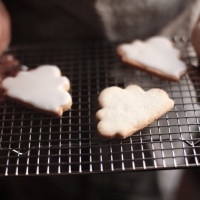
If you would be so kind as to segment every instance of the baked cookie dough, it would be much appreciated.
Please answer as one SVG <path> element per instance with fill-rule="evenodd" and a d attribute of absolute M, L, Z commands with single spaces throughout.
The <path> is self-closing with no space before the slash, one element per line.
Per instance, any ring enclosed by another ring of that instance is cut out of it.
<path fill-rule="evenodd" d="M 104 89 L 100 94 L 98 99 L 101 109 L 96 113 L 96 117 L 99 121 L 97 128 L 100 135 L 107 138 L 112 138 L 116 137 L 125 138 L 131 135 L 137 131 L 142 129 L 160 117 L 173 108 L 175 102 L 167 96 L 169 95 L 164 91 L 160 89 L 152 89 L 145 91 L 137 85 L 131 85 L 123 89 L 115 86 Z"/>
<path fill-rule="evenodd" d="M 42 65 L 33 70 L 27 71 L 19 71 L 15 77 L 9 77 L 4 79 L 2 83 L 2 87 L 5 92 L 5 95 L 10 99 L 29 107 L 36 109 L 45 113 L 57 116 L 62 116 L 63 112 L 69 109 L 72 105 L 72 100 L 71 95 L 67 92 L 70 88 L 70 80 L 66 77 L 61 75 L 61 71 L 57 66 L 51 65 Z"/>
<path fill-rule="evenodd" d="M 187 72 L 187 67 L 185 63 L 180 59 L 181 55 L 181 51 L 175 48 L 170 40 L 164 37 L 158 36 L 150 38 L 146 41 L 136 40 L 129 44 L 122 44 L 117 47 L 117 52 L 121 57 L 123 62 L 136 68 L 157 76 L 167 80 L 173 81 L 177 81 Z"/>

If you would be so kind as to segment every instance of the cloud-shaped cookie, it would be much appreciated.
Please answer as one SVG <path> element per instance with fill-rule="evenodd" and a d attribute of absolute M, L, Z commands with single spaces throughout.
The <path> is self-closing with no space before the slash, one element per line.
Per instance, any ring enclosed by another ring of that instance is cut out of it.
<path fill-rule="evenodd" d="M 5 95 L 9 98 L 23 104 L 23 105 L 34 108 L 47 113 L 56 115 L 61 116 L 65 110 L 67 110 L 71 107 L 72 103 L 72 99 L 69 93 L 67 92 L 70 88 L 70 83 L 67 77 L 61 76 L 61 71 L 57 66 L 51 65 L 42 65 L 35 69 L 28 71 L 22 71 L 18 73 L 16 77 L 9 77 L 3 80 L 2 87 L 5 91 Z"/>
<path fill-rule="evenodd" d="M 131 135 L 137 131 L 145 127 L 160 117 L 168 111 L 172 109 L 174 105 L 174 101 L 168 97 L 168 94 L 164 91 L 160 89 L 151 89 L 145 92 L 143 89 L 136 85 L 131 85 L 123 89 L 115 86 L 104 89 L 101 93 L 98 100 L 101 108 L 96 114 L 97 119 L 101 121 L 97 124 L 97 129 L 100 134 L 101 135 L 107 138 L 111 138 L 116 137 L 125 138 Z"/>
<path fill-rule="evenodd" d="M 150 73 L 162 78 L 173 81 L 177 81 L 186 73 L 187 67 L 184 62 L 180 60 L 181 52 L 173 46 L 172 42 L 168 39 L 164 37 L 159 36 L 155 36 L 145 41 L 144 42 L 140 40 L 136 40 L 129 44 L 122 44 L 118 46 L 117 50 L 118 54 L 122 57 L 122 61 L 132 66 Z"/>

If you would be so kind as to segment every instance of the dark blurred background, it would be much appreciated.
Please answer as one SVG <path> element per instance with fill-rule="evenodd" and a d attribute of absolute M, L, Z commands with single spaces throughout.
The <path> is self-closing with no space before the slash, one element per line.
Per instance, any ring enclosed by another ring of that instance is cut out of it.
<path fill-rule="evenodd" d="M 11 17 L 12 31 L 12 44 L 42 43 L 76 41 L 95 41 L 99 40 L 120 41 L 130 41 L 136 38 L 144 39 L 157 34 L 172 36 L 176 34 L 189 34 L 199 13 L 199 0 L 145 0 L 141 1 L 135 0 L 80 0 L 76 1 L 72 0 L 52 0 L 48 1 L 30 0 L 3 0 Z M 13 199 L 19 200 L 30 199 L 51 199 L 55 198 L 60 199 L 95 199 L 152 200 L 174 200 L 199 199 L 199 169 L 190 169 L 188 170 L 177 170 L 120 173 L 85 175 L 75 175 L 46 177 L 2 178 L 0 182 L 0 199 L 10 200 Z"/>

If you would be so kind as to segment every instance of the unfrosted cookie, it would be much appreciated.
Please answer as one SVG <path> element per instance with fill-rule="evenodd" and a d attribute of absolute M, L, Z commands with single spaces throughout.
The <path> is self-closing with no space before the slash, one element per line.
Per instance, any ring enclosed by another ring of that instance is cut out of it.
<path fill-rule="evenodd" d="M 97 119 L 101 121 L 97 124 L 97 129 L 100 134 L 101 135 L 107 138 L 111 138 L 116 137 L 125 138 L 131 135 L 137 131 L 145 127 L 160 117 L 168 111 L 172 109 L 174 105 L 174 101 L 168 97 L 168 94 L 164 91 L 160 89 L 151 89 L 145 92 L 143 89 L 136 85 L 131 85 L 123 89 L 115 86 L 104 89 L 100 94 L 98 99 L 101 108 L 96 114 Z"/>
<path fill-rule="evenodd" d="M 69 93 L 67 92 L 70 88 L 70 83 L 67 77 L 61 75 L 61 71 L 57 66 L 49 65 L 42 65 L 35 69 L 28 71 L 21 71 L 14 77 L 9 77 L 3 80 L 2 84 L 2 88 L 5 90 L 5 94 L 9 99 L 14 100 L 25 105 L 39 110 L 49 114 L 60 116 L 67 110 L 71 107 L 72 103 L 72 99 Z"/>
<path fill-rule="evenodd" d="M 177 81 L 186 73 L 187 67 L 184 62 L 180 60 L 181 52 L 173 46 L 172 42 L 168 39 L 164 37 L 158 36 L 150 38 L 144 42 L 140 40 L 136 40 L 129 44 L 122 44 L 117 47 L 118 54 L 122 57 L 122 61 L 132 66 L 162 78 L 173 81 Z"/>

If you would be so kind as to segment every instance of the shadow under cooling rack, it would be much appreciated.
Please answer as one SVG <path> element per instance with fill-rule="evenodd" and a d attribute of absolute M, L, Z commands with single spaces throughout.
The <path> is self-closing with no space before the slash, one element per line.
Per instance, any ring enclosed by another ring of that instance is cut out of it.
<path fill-rule="evenodd" d="M 34 68 L 41 64 L 54 64 L 60 67 L 62 74 L 68 77 L 71 82 L 71 93 L 73 100 L 73 105 L 71 110 L 64 113 L 61 118 L 54 118 L 26 108 L 8 101 L 0 101 L 0 108 L 0 176 L 46 175 L 109 172 L 183 168 L 199 166 L 200 152 L 199 134 L 200 128 L 199 118 L 200 112 L 199 101 L 200 103 L 200 77 L 197 59 L 192 47 L 188 40 L 182 37 L 174 37 L 174 44 L 182 51 L 184 61 L 188 64 L 188 72 L 180 81 L 176 83 L 163 80 L 126 66 L 121 61 L 116 52 L 116 44 L 110 43 L 88 43 L 74 44 L 26 46 L 13 47 L 9 50 L 24 64 L 31 68 Z M 155 87 L 164 89 L 175 102 L 174 109 L 170 111 L 159 119 L 144 129 L 127 138 L 122 140 L 116 138 L 111 140 L 102 138 L 98 135 L 96 128 L 97 123 L 95 117 L 95 113 L 99 109 L 97 99 L 99 94 L 104 88 L 115 85 L 123 88 L 130 84 L 137 84 L 145 90 Z"/>

